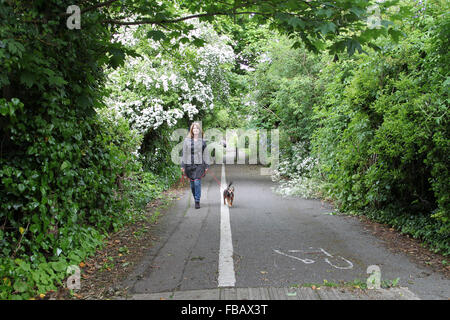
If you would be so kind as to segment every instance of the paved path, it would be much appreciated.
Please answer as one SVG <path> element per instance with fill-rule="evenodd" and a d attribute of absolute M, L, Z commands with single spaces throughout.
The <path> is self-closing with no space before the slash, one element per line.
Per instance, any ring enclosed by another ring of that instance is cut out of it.
<path fill-rule="evenodd" d="M 314 290 L 310 288 L 284 288 L 263 287 L 259 288 L 221 288 L 201 290 L 178 291 L 170 292 L 147 294 L 136 294 L 131 297 L 132 300 L 418 300 L 420 299 L 406 288 L 398 288 L 367 290 L 350 290 L 331 288 L 322 288 Z"/>
<path fill-rule="evenodd" d="M 189 190 L 162 214 L 158 224 L 150 232 L 158 238 L 143 260 L 122 284 L 128 291 L 131 298 L 148 298 L 168 295 L 198 297 L 221 297 L 224 289 L 237 288 L 237 292 L 245 292 L 249 290 L 281 290 L 308 283 L 322 283 L 326 280 L 335 283 L 359 280 L 365 282 L 368 276 L 367 268 L 372 265 L 379 266 L 382 280 L 393 280 L 400 277 L 399 285 L 404 289 L 391 291 L 378 291 L 384 294 L 386 299 L 392 299 L 397 291 L 409 298 L 434 299 L 448 299 L 450 295 L 450 281 L 439 274 L 414 264 L 407 256 L 390 252 L 381 241 L 365 230 L 358 220 L 351 217 L 329 215 L 333 208 L 321 201 L 292 198 L 283 198 L 272 191 L 275 184 L 268 176 L 260 175 L 261 167 L 254 165 L 224 165 L 225 176 L 222 177 L 222 165 L 213 165 L 210 170 L 222 184 L 233 181 L 236 191 L 234 207 L 228 209 L 223 204 L 218 183 L 209 173 L 202 181 L 201 209 L 194 209 L 192 196 Z M 325 291 L 315 290 L 315 298 L 326 298 Z M 301 298 L 307 290 L 303 288 L 297 294 L 296 298 Z M 329 297 L 343 293 L 334 288 Z M 365 298 L 371 298 L 371 294 L 381 297 L 373 291 Z M 279 294 L 264 297 L 283 297 Z"/>

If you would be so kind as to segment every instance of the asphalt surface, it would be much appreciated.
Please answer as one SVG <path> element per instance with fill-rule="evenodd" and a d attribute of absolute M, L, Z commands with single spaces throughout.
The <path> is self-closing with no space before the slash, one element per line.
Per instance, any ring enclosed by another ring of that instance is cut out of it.
<path fill-rule="evenodd" d="M 136 294 L 131 297 L 131 300 L 421 300 L 406 288 L 398 287 L 386 289 L 362 290 L 356 290 L 322 287 L 318 289 L 314 289 L 306 287 L 298 288 L 260 287 L 258 288 L 222 288 L 199 290 L 176 291 L 168 292 L 144 294 Z"/>
<path fill-rule="evenodd" d="M 416 297 L 422 299 L 450 299 L 450 281 L 441 274 L 417 265 L 405 255 L 391 253 L 381 241 L 363 228 L 360 222 L 350 217 L 329 214 L 334 208 L 318 200 L 308 200 L 297 198 L 284 198 L 271 191 L 277 185 L 266 175 L 261 175 L 261 165 L 225 165 L 225 183 L 232 181 L 235 187 L 235 201 L 232 208 L 228 208 L 232 243 L 232 270 L 235 281 L 233 288 L 287 288 L 304 284 L 330 282 L 335 283 L 359 280 L 365 282 L 368 277 L 367 268 L 372 265 L 379 266 L 381 273 L 381 281 L 400 279 L 398 284 Z M 174 292 L 193 292 L 200 290 L 219 288 L 219 258 L 223 233 L 221 225 L 224 209 L 219 185 L 213 175 L 221 182 L 222 165 L 214 165 L 202 181 L 201 209 L 195 209 L 191 192 L 188 187 L 183 197 L 163 212 L 158 224 L 152 231 L 157 240 L 142 261 L 122 284 L 134 298 L 147 294 Z"/>

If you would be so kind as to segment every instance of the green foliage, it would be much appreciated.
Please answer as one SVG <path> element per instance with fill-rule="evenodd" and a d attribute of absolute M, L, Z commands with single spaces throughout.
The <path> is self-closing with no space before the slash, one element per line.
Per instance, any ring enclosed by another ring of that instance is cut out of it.
<path fill-rule="evenodd" d="M 326 1 L 275 1 L 271 2 L 263 1 L 218 2 L 213 0 L 203 1 L 180 1 L 181 7 L 193 12 L 202 12 L 200 19 L 211 21 L 214 15 L 226 15 L 231 17 L 236 21 L 240 15 L 247 15 L 252 12 L 252 20 L 261 25 L 267 24 L 269 28 L 287 36 L 294 40 L 293 44 L 296 49 L 304 45 L 309 51 L 320 52 L 327 49 L 334 53 L 345 51 L 352 55 L 356 50 L 362 53 L 362 46 L 368 46 L 372 45 L 373 40 L 382 35 L 394 36 L 396 29 L 392 22 L 384 20 L 390 18 L 389 9 L 398 4 L 398 0 L 378 2 L 380 24 L 378 29 L 371 29 L 367 22 L 367 18 L 373 14 L 369 8 L 376 2 L 354 0 L 330 2 Z M 402 10 L 393 17 L 397 19 L 403 17 L 406 12 Z"/>
<path fill-rule="evenodd" d="M 318 289 L 322 287 L 340 288 L 357 289 L 368 290 L 367 284 L 367 280 L 356 279 L 347 282 L 343 281 L 339 281 L 339 283 L 335 283 L 324 279 L 323 283 L 307 283 L 301 284 L 301 287 L 307 287 L 311 288 Z M 397 287 L 399 282 L 400 278 L 397 278 L 392 280 L 381 280 L 380 287 L 384 289 L 392 288 L 393 287 Z"/>
<path fill-rule="evenodd" d="M 130 51 L 111 41 L 113 29 L 104 26 L 97 20 L 106 13 L 86 12 L 83 16 L 82 31 L 66 29 L 64 16 L 59 15 L 73 2 L 53 0 L 44 2 L 0 1 L 0 64 L 2 68 L 0 75 L 0 210 L 0 282 L 2 299 L 26 299 L 54 288 L 66 276 L 65 271 L 68 265 L 77 264 L 95 251 L 107 233 L 118 229 L 140 212 L 144 200 L 134 198 L 143 195 L 148 201 L 160 189 L 150 190 L 150 179 L 138 180 L 132 185 L 133 173 L 142 171 L 137 152 L 143 138 L 130 130 L 127 122 L 109 111 L 102 110 L 104 66 L 117 66 Z M 41 24 L 32 22 L 45 17 Z"/>
<path fill-rule="evenodd" d="M 141 143 L 141 137 L 129 129 L 128 122 L 107 110 L 100 110 L 93 123 L 102 134 L 97 134 L 93 140 L 84 141 L 91 144 L 82 149 L 83 156 L 79 162 L 65 160 L 54 166 L 55 170 L 74 170 L 73 178 L 81 182 L 69 187 L 58 179 L 48 179 L 48 190 L 42 185 L 35 191 L 41 193 L 38 204 L 25 215 L 14 215 L 15 212 L 25 212 L 23 206 L 17 207 L 16 211 L 12 206 L 4 217 L 6 233 L 0 229 L 2 257 L 0 261 L 0 277 L 2 281 L 2 299 L 27 299 L 56 288 L 67 275 L 65 271 L 69 265 L 77 265 L 95 252 L 102 245 L 104 237 L 111 231 L 116 231 L 125 224 L 132 222 L 139 217 L 146 204 L 159 196 L 166 186 L 167 178 L 160 178 L 149 172 L 144 172 L 134 153 Z M 54 194 L 50 199 L 43 203 L 42 191 Z M 83 167 L 81 160 L 91 156 L 90 166 Z M 69 189 L 73 201 L 67 202 L 65 188 Z M 50 191 L 55 189 L 60 186 L 60 196 Z M 31 184 L 23 179 L 17 182 L 27 186 Z M 10 174 L 16 180 L 24 174 Z M 15 183 L 10 183 L 7 190 L 14 190 Z M 50 205 L 57 206 L 59 210 L 54 210 Z M 40 147 L 42 155 L 46 148 Z M 25 202 L 27 198 L 22 195 L 21 199 Z M 32 189 L 27 189 L 32 197 Z M 96 156 L 101 155 L 100 162 Z M 15 172 L 21 172 L 14 168 Z"/>
<path fill-rule="evenodd" d="M 66 251 L 69 253 L 61 253 L 50 258 L 45 257 L 36 252 L 29 258 L 27 257 L 13 259 L 8 257 L 0 257 L 0 274 L 1 278 L 0 287 L 0 299 L 10 299 L 19 300 L 32 298 L 39 294 L 45 293 L 51 290 L 55 290 L 67 276 L 66 271 L 68 266 L 73 265 L 77 265 L 93 252 L 97 248 L 102 245 L 103 236 L 98 233 L 95 229 L 90 227 L 86 228 L 78 228 L 77 232 L 70 238 L 73 242 L 82 244 L 76 249 Z"/>
<path fill-rule="evenodd" d="M 312 143 L 314 151 L 311 161 L 319 160 L 318 173 L 325 181 L 328 193 L 343 209 L 376 211 L 385 220 L 426 241 L 442 252 L 448 251 L 450 202 L 448 163 L 449 145 L 448 102 L 449 30 L 448 5 L 444 0 L 429 6 L 421 16 L 405 20 L 403 30 L 407 38 L 388 19 L 403 20 L 410 6 L 403 6 L 396 15 L 388 12 L 399 0 L 380 3 L 381 28 L 367 28 L 368 8 L 374 1 L 346 0 L 333 3 L 326 1 L 176 1 L 83 1 L 82 30 L 69 30 L 66 26 L 66 8 L 74 2 L 67 0 L 31 1 L 0 1 L 0 266 L 0 299 L 26 299 L 55 288 L 66 276 L 67 266 L 79 263 L 101 246 L 104 236 L 139 217 L 146 204 L 181 177 L 178 166 L 172 165 L 169 151 L 176 142 L 169 141 L 171 130 L 165 125 L 138 135 L 127 121 L 104 107 L 103 100 L 112 92 L 105 88 L 105 73 L 125 65 L 126 56 L 147 55 L 152 58 L 162 53 L 147 46 L 129 48 L 111 40 L 121 24 L 146 24 L 144 38 L 159 42 L 167 56 L 174 55 L 175 66 L 189 79 L 198 70 L 183 67 L 195 63 L 195 48 L 206 44 L 205 39 L 186 37 L 195 26 L 185 22 L 198 16 L 203 22 L 218 16 L 239 19 L 246 27 L 217 25 L 217 29 L 231 34 L 238 43 L 234 48 L 244 66 L 257 69 L 249 78 L 236 64 L 232 75 L 229 66 L 207 75 L 214 92 L 222 93 L 217 110 L 198 114 L 207 124 L 222 127 L 244 123 L 237 114 L 251 116 L 250 126 L 282 129 L 281 141 L 286 159 L 300 154 L 306 158 Z M 368 48 L 382 49 L 383 54 L 360 55 L 333 65 L 329 56 L 316 57 L 306 51 L 361 53 Z M 162 102 L 170 107 L 178 103 L 176 89 L 165 95 L 161 90 L 150 93 L 163 96 Z M 309 174 L 298 159 L 287 169 Z M 224 79 L 231 84 L 229 99 L 219 80 Z M 175 56 L 181 44 L 188 46 L 186 57 Z M 251 91 L 246 108 L 240 106 L 246 90 Z M 398 46 L 382 40 L 383 35 L 401 42 Z M 133 88 L 135 96 L 143 96 L 147 88 Z M 272 40 L 275 29 L 285 35 L 277 41 Z M 182 119 L 176 126 L 187 127 L 187 119 Z M 297 144 L 305 147 L 305 152 L 296 150 Z M 270 60 L 260 60 L 263 52 Z"/>
<path fill-rule="evenodd" d="M 316 115 L 319 120 L 319 126 L 313 138 L 314 154 L 320 161 L 319 169 L 327 182 L 325 190 L 330 197 L 336 200 L 342 210 L 353 211 L 370 209 L 383 211 L 394 205 L 397 213 L 384 220 L 424 240 L 448 254 L 450 227 L 450 217 L 448 155 L 450 150 L 447 77 L 449 56 L 447 51 L 443 52 L 441 47 L 448 47 L 449 39 L 442 31 L 449 25 L 448 16 L 438 14 L 441 10 L 430 8 L 426 16 L 422 17 L 419 24 L 407 25 L 408 37 L 395 46 L 381 40 L 380 45 L 384 48 L 382 53 L 361 56 L 343 61 L 339 64 L 328 66 L 323 75 L 325 93 L 321 105 L 316 108 Z M 414 216 L 412 225 L 404 219 L 404 215 Z"/>
<path fill-rule="evenodd" d="M 157 198 L 161 193 L 161 192 L 167 188 L 167 186 L 172 184 L 172 183 L 165 185 L 164 177 L 163 179 L 150 172 L 143 171 L 137 172 L 127 178 L 124 182 L 126 185 L 126 189 L 130 191 L 125 195 L 134 201 L 132 208 L 143 210 L 145 208 L 146 204 Z"/>
<path fill-rule="evenodd" d="M 282 37 L 273 39 L 265 45 L 266 40 L 259 41 L 261 54 L 260 61 L 255 70 L 251 75 L 247 90 L 250 94 L 247 98 L 251 115 L 250 125 L 266 128 L 282 128 L 280 144 L 282 148 L 291 143 L 303 142 L 309 148 L 310 137 L 316 125 L 313 116 L 313 106 L 317 103 L 320 96 L 320 88 L 316 80 L 320 70 L 320 58 L 307 53 L 306 49 L 291 49 L 292 41 Z"/>
<path fill-rule="evenodd" d="M 280 180 L 280 193 L 308 197 L 317 194 L 316 188 L 320 186 L 322 196 L 334 201 L 341 211 L 354 212 L 379 212 L 385 223 L 389 223 L 427 243 L 444 254 L 448 254 L 450 229 L 448 154 L 450 150 L 448 102 L 449 75 L 448 31 L 448 3 L 428 3 L 426 10 L 417 9 L 414 2 L 405 1 L 396 16 L 406 18 L 396 24 L 402 31 L 402 38 L 393 29 L 389 32 L 398 35 L 398 44 L 377 36 L 378 30 L 370 30 L 377 39 L 374 45 L 379 49 L 345 58 L 327 55 L 313 56 L 303 49 L 282 38 L 256 40 L 241 52 L 260 52 L 260 58 L 252 60 L 255 71 L 249 72 L 246 78 L 248 91 L 246 112 L 251 115 L 251 125 L 258 127 L 280 129 L 280 162 L 275 178 L 284 178 L 290 181 Z"/>
<path fill-rule="evenodd" d="M 381 210 L 367 209 L 361 212 L 361 213 L 375 221 L 390 225 L 403 234 L 411 235 L 413 238 L 422 240 L 430 248 L 435 252 L 441 253 L 445 256 L 450 255 L 450 247 L 448 237 L 448 223 L 446 223 L 441 220 L 437 220 L 428 214 L 412 214 L 406 210 L 402 210 L 396 206 L 392 205 Z"/>

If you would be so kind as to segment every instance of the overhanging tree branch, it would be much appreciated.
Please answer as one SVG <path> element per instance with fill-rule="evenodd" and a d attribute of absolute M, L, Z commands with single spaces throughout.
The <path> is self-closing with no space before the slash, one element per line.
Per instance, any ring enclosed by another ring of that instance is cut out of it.
<path fill-rule="evenodd" d="M 113 3 L 118 1 L 120 0 L 108 0 L 110 1 L 106 1 L 81 10 L 81 14 L 86 12 L 90 11 L 103 7 L 108 6 Z M 63 13 L 58 16 L 63 16 L 68 15 L 68 13 Z"/>
<path fill-rule="evenodd" d="M 134 21 L 127 21 L 111 19 L 102 21 L 105 23 L 119 25 L 132 25 L 155 24 L 159 25 L 164 24 L 169 24 L 176 23 L 191 19 L 203 17 L 211 17 L 219 15 L 227 15 L 229 16 L 234 15 L 251 14 L 260 15 L 268 17 L 272 15 L 263 13 L 260 12 L 247 11 L 245 12 L 219 12 L 209 13 L 197 14 L 178 18 L 174 19 L 150 20 L 144 19 L 146 20 Z"/>

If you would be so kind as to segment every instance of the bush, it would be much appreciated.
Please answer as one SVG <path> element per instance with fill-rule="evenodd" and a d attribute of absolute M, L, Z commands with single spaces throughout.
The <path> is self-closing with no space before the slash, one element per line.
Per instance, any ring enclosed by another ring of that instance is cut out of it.
<path fill-rule="evenodd" d="M 448 28 L 450 23 L 448 17 L 430 9 L 430 14 L 406 27 L 409 36 L 395 45 L 380 41 L 384 52 L 361 55 L 327 67 L 321 77 L 325 90 L 323 101 L 315 110 L 320 123 L 312 138 L 313 156 L 319 160 L 319 168 L 326 182 L 325 189 L 343 211 L 379 212 L 384 222 L 390 223 L 402 230 L 420 238 L 444 253 L 448 253 L 450 234 L 450 217 L 448 155 L 450 151 L 448 103 L 448 79 L 449 53 L 441 48 L 449 46 Z"/>
<path fill-rule="evenodd" d="M 10 290 L 5 290 L 4 294 L 23 294 L 21 298 L 26 298 L 35 290 L 48 289 L 65 275 L 62 265 L 77 264 L 89 254 L 93 253 L 107 232 L 115 230 L 132 219 L 131 199 L 119 195 L 128 191 L 122 182 L 131 173 L 140 169 L 137 156 L 133 154 L 140 144 L 141 138 L 130 131 L 126 122 L 119 119 L 108 119 L 104 112 L 83 120 L 70 113 L 63 119 L 54 119 L 51 124 L 42 119 L 30 123 L 20 107 L 15 113 L 14 126 L 5 127 L 11 139 L 18 146 L 27 146 L 27 158 L 20 153 L 9 152 L 7 156 L 1 159 L 2 167 L 0 174 L 2 185 L 0 192 L 2 200 L 0 216 L 2 223 L 0 248 L 2 255 L 0 277 L 9 279 L 4 284 L 10 284 Z M 53 273 L 45 268 L 51 263 L 56 262 L 58 270 L 52 269 Z M 31 128 L 36 132 L 33 139 L 29 139 Z M 9 104 L 21 105 L 13 100 Z"/>
<path fill-rule="evenodd" d="M 438 252 L 447 257 L 450 253 L 450 249 L 449 240 L 448 225 L 441 221 L 435 219 L 429 215 L 425 214 L 408 214 L 408 212 L 401 211 L 397 208 L 392 206 L 381 210 L 366 210 L 361 213 L 375 221 L 390 225 L 402 233 L 410 235 L 414 238 L 422 240 L 426 244 L 435 252 Z"/>
<path fill-rule="evenodd" d="M 305 198 L 318 198 L 320 189 L 321 182 L 316 171 L 317 160 L 310 156 L 308 151 L 305 147 L 305 143 L 299 142 L 286 149 L 284 149 L 280 157 L 279 164 L 272 176 L 272 180 L 280 183 L 275 189 L 275 192 L 283 196 L 299 196 Z"/>

